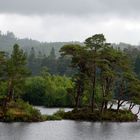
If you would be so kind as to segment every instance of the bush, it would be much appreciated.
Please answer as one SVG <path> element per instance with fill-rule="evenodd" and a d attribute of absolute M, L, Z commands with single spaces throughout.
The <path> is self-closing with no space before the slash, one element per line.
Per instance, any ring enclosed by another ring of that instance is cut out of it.
<path fill-rule="evenodd" d="M 8 109 L 3 119 L 3 121 L 11 122 L 16 121 L 34 122 L 38 121 L 42 121 L 42 116 L 39 110 L 38 110 L 34 108 L 30 105 L 21 100 L 17 100 L 15 103 L 15 101 L 11 101 L 8 106 Z"/>
<path fill-rule="evenodd" d="M 105 111 L 102 115 L 100 112 L 101 111 L 96 110 L 93 112 L 91 112 L 91 111 L 87 109 L 88 110 L 78 109 L 80 110 L 75 110 L 67 112 L 64 112 L 63 115 L 60 115 L 64 118 L 63 119 L 81 120 L 97 121 L 109 121 L 122 122 L 137 121 L 137 115 L 134 115 L 131 111 L 125 110 L 120 110 L 118 114 L 116 110 L 109 110 Z"/>
<path fill-rule="evenodd" d="M 62 120 L 62 117 L 58 115 L 47 115 L 46 118 L 46 120 Z"/>
<path fill-rule="evenodd" d="M 59 116 L 63 118 L 65 114 L 65 113 L 64 109 L 59 109 L 58 111 L 53 114 L 54 115 Z"/>

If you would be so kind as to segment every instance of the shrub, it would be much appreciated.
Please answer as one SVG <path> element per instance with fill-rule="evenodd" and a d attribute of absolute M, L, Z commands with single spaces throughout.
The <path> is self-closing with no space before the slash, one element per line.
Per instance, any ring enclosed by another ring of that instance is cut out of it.
<path fill-rule="evenodd" d="M 3 119 L 5 121 L 11 122 L 14 121 L 22 121 L 31 122 L 42 121 L 42 116 L 39 110 L 36 109 L 27 103 L 25 103 L 25 102 L 21 100 L 17 100 L 15 103 L 15 101 L 11 101 L 9 104 L 8 109 Z"/>

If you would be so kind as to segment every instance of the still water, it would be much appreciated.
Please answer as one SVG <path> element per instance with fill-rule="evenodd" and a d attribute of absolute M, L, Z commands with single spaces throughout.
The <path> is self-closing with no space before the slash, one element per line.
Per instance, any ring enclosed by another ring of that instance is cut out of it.
<path fill-rule="evenodd" d="M 108 122 L 98 123 L 82 121 L 75 121 L 63 120 L 61 121 L 49 121 L 37 123 L 0 123 L 0 140 L 140 140 L 140 122 L 124 123 L 114 123 Z M 51 109 L 39 107 L 42 113 L 52 114 L 54 112 L 59 109 Z M 65 111 L 69 111 L 71 109 L 65 109 Z"/>

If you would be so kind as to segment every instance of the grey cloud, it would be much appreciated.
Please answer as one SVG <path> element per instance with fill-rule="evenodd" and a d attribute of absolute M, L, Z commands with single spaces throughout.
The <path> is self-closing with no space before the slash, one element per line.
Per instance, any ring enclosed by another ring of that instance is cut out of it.
<path fill-rule="evenodd" d="M 140 7 L 140 1 L 138 0 L 0 0 L 0 13 L 7 13 L 26 14 L 35 14 L 33 15 L 40 14 L 55 14 L 72 15 L 76 15 L 74 16 L 81 15 L 93 15 L 112 14 L 121 15 L 134 16 L 137 14 L 139 14 L 140 10 L 139 5 Z"/>

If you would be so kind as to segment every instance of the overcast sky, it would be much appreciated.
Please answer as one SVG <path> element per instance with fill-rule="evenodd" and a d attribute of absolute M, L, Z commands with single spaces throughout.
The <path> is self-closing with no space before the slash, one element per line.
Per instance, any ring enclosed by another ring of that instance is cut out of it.
<path fill-rule="evenodd" d="M 140 44 L 140 0 L 0 0 L 0 30 L 4 32 L 11 31 L 15 33 L 15 35 L 21 38 L 27 37 L 41 41 L 49 41 L 47 42 L 54 41 L 84 41 L 88 37 L 92 35 L 97 33 L 101 33 L 105 34 L 108 42 L 117 42 L 115 43 L 124 42 L 134 44 Z"/>

